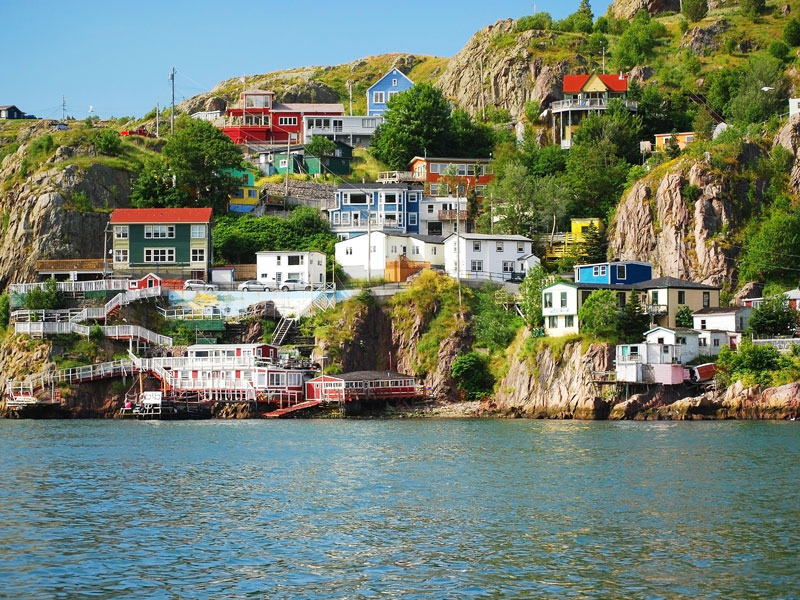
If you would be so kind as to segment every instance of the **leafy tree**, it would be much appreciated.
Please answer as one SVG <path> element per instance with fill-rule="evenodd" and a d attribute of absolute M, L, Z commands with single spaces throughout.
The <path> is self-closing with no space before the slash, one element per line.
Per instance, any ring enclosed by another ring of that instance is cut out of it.
<path fill-rule="evenodd" d="M 595 22 L 593 29 L 594 32 L 599 33 L 605 33 L 605 34 L 609 33 L 609 19 L 605 16 L 600 16 Z"/>
<path fill-rule="evenodd" d="M 419 83 L 393 97 L 385 114 L 385 122 L 376 130 L 371 147 L 372 154 L 394 169 L 404 169 L 413 156 L 423 154 L 426 150 L 429 155 L 447 155 L 450 125 L 450 106 L 440 89 L 429 83 Z"/>
<path fill-rule="evenodd" d="M 754 123 L 763 121 L 780 112 L 784 105 L 787 95 L 787 84 L 783 71 L 783 65 L 781 61 L 771 56 L 763 54 L 758 54 L 751 57 L 744 68 L 736 94 L 730 101 L 730 115 L 737 121 L 745 123 Z"/>
<path fill-rule="evenodd" d="M 186 191 L 173 185 L 173 178 L 164 161 L 160 159 L 150 159 L 145 164 L 134 181 L 131 191 L 131 205 L 137 208 L 149 208 L 182 207 L 189 205 L 189 198 Z"/>
<path fill-rule="evenodd" d="M 607 251 L 608 243 L 605 234 L 598 229 L 594 223 L 590 223 L 584 235 L 583 252 L 585 259 L 589 264 L 604 262 L 607 258 Z"/>
<path fill-rule="evenodd" d="M 791 335 L 798 327 L 798 312 L 790 306 L 782 295 L 777 295 L 765 299 L 758 308 L 753 311 L 748 324 L 748 332 L 757 336 L 770 336 Z"/>
<path fill-rule="evenodd" d="M 739 270 L 739 281 L 792 280 L 796 277 L 797 262 L 793 256 L 800 255 L 800 213 L 774 209 L 769 212 L 767 216 L 760 220 L 752 222 L 745 232 Z"/>
<path fill-rule="evenodd" d="M 532 200 L 533 192 L 533 182 L 525 166 L 519 161 L 515 161 L 505 167 L 503 175 L 492 184 L 492 192 L 496 206 L 496 213 L 500 218 L 498 226 L 504 233 L 526 235 L 533 230 Z"/>
<path fill-rule="evenodd" d="M 481 400 L 490 394 L 495 381 L 488 369 L 487 359 L 482 355 L 476 352 L 470 352 L 459 355 L 453 363 L 451 369 L 451 375 L 456 381 L 457 387 L 465 393 L 469 400 Z"/>
<path fill-rule="evenodd" d="M 448 137 L 449 141 L 448 147 L 456 150 L 457 156 L 478 157 L 490 156 L 494 145 L 494 138 L 492 128 L 476 121 L 464 109 L 456 108 L 450 116 Z"/>
<path fill-rule="evenodd" d="M 164 152 L 170 172 L 176 177 L 178 186 L 187 190 L 194 206 L 212 206 L 217 214 L 226 212 L 230 194 L 234 191 L 235 183 L 234 178 L 222 170 L 240 167 L 242 159 L 241 148 L 232 143 L 226 135 L 209 123 L 197 119 L 187 118 L 178 120 L 174 134 L 165 145 Z"/>
<path fill-rule="evenodd" d="M 10 320 L 10 297 L 8 293 L 0 294 L 0 327 L 5 327 L 9 324 Z"/>
<path fill-rule="evenodd" d="M 518 315 L 509 312 L 497 300 L 496 294 L 501 290 L 500 286 L 493 284 L 487 284 L 475 291 L 475 297 L 477 301 L 477 306 L 473 311 L 473 316 L 470 327 L 475 339 L 475 346 L 488 348 L 493 351 L 506 349 L 513 340 L 519 327 L 524 323 Z"/>
<path fill-rule="evenodd" d="M 720 70 L 711 71 L 705 79 L 706 93 L 707 100 L 710 106 L 717 112 L 725 116 L 730 116 L 729 106 L 731 99 L 735 94 L 741 83 L 742 77 L 742 71 L 737 69 L 724 68 Z"/>
<path fill-rule="evenodd" d="M 318 135 L 313 137 L 311 141 L 305 144 L 305 151 L 313 156 L 320 157 L 333 155 L 337 147 L 333 141 L 323 136 Z"/>
<path fill-rule="evenodd" d="M 789 54 L 790 49 L 788 45 L 782 41 L 778 40 L 774 40 L 768 47 L 768 53 L 775 58 L 781 61 L 785 61 Z"/>
<path fill-rule="evenodd" d="M 755 21 L 764 10 L 765 6 L 765 0 L 740 0 L 739 6 L 742 14 Z"/>
<path fill-rule="evenodd" d="M 590 35 L 583 47 L 584 52 L 595 55 L 602 53 L 603 48 L 608 49 L 609 45 L 608 39 L 603 33 L 595 32 Z"/>
<path fill-rule="evenodd" d="M 581 307 L 578 314 L 582 330 L 588 334 L 603 338 L 616 338 L 620 330 L 620 313 L 616 295 L 612 290 L 594 290 Z"/>
<path fill-rule="evenodd" d="M 547 284 L 549 276 L 541 265 L 537 266 L 529 270 L 525 278 L 519 287 L 520 298 L 519 303 L 526 326 L 531 329 L 541 327 L 545 324 L 542 314 L 542 290 Z"/>
<path fill-rule="evenodd" d="M 30 310 L 51 310 L 60 308 L 62 301 L 62 294 L 58 288 L 56 280 L 52 278 L 46 281 L 43 289 L 37 286 L 25 295 L 24 303 L 26 308 Z"/>
<path fill-rule="evenodd" d="M 707 0 L 682 0 L 682 13 L 687 19 L 693 22 L 699 21 L 707 15 L 708 11 L 708 7 Z"/>
<path fill-rule="evenodd" d="M 122 142 L 119 134 L 115 131 L 107 128 L 103 128 L 91 135 L 91 140 L 98 152 L 108 156 L 116 156 L 122 153 Z"/>
<path fill-rule="evenodd" d="M 635 16 L 633 21 L 621 35 L 614 54 L 614 60 L 618 69 L 626 71 L 637 65 L 643 64 L 651 55 L 657 39 L 665 34 L 665 29 L 663 25 L 655 21 L 651 21 L 646 10 L 640 10 Z"/>
<path fill-rule="evenodd" d="M 627 110 L 621 100 L 613 99 L 608 104 L 607 110 L 602 114 L 593 113 L 587 116 L 581 123 L 580 128 L 576 131 L 573 143 L 579 145 L 593 145 L 605 140 L 612 142 L 617 150 L 617 154 L 631 163 L 637 163 L 640 158 L 639 145 L 642 123 L 641 118 Z"/>
<path fill-rule="evenodd" d="M 553 23 L 551 15 L 547 12 L 539 12 L 534 15 L 524 16 L 517 20 L 515 27 L 515 32 L 521 32 L 529 30 L 547 30 L 551 28 Z"/>
<path fill-rule="evenodd" d="M 631 291 L 626 302 L 620 322 L 620 327 L 623 338 L 625 342 L 632 343 L 638 342 L 642 340 L 644 332 L 648 330 L 650 325 L 649 317 L 645 311 L 639 299 L 639 294 Z"/>
<path fill-rule="evenodd" d="M 795 17 L 790 20 L 785 27 L 783 33 L 783 39 L 788 45 L 793 47 L 800 45 L 800 20 Z"/>
<path fill-rule="evenodd" d="M 537 151 L 528 159 L 530 172 L 535 176 L 540 177 L 561 173 L 566 170 L 568 151 L 563 149 L 557 144 L 551 144 L 542 148 Z"/>
<path fill-rule="evenodd" d="M 692 310 L 688 306 L 684 305 L 677 311 L 676 316 L 676 326 L 680 327 L 689 328 L 693 328 L 693 323 Z"/>
<path fill-rule="evenodd" d="M 618 150 L 616 144 L 605 138 L 596 143 L 577 143 L 571 148 L 567 161 L 567 182 L 573 192 L 574 204 L 568 212 L 573 216 L 606 216 L 611 208 L 616 206 L 623 189 L 629 167 L 628 163 L 617 155 Z"/>

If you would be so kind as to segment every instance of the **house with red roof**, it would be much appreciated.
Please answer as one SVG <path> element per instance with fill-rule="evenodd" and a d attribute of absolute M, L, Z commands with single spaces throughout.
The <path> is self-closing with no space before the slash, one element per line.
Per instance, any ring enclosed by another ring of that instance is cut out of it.
<path fill-rule="evenodd" d="M 574 133 L 579 127 L 582 120 L 592 112 L 605 111 L 608 107 L 609 102 L 614 99 L 622 101 L 627 109 L 633 112 L 638 111 L 638 104 L 627 99 L 628 85 L 628 75 L 623 73 L 615 74 L 594 74 L 566 75 L 563 79 L 563 100 L 553 102 L 551 105 L 553 133 L 553 140 L 561 140 L 561 147 L 568 150 L 571 146 Z"/>
<path fill-rule="evenodd" d="M 152 273 L 165 278 L 207 280 L 212 259 L 212 207 L 198 208 L 142 208 L 116 209 L 112 214 L 110 222 L 112 241 L 113 274 L 115 278 L 136 278 Z"/>

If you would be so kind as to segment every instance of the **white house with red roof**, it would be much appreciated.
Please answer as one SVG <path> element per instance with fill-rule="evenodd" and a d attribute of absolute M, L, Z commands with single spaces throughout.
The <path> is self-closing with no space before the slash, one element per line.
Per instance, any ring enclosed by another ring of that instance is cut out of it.
<path fill-rule="evenodd" d="M 147 208 L 115 209 L 110 220 L 112 241 L 111 249 L 114 278 L 131 278 L 140 277 L 152 272 L 162 277 L 188 279 L 207 279 L 212 258 L 212 208 Z"/>
<path fill-rule="evenodd" d="M 610 101 L 616 99 L 622 101 L 628 110 L 634 112 L 638 111 L 638 103 L 627 100 L 628 84 L 628 75 L 623 73 L 615 74 L 600 74 L 563 75 L 563 100 L 553 102 L 551 105 L 553 133 L 553 140 L 560 139 L 562 148 L 567 149 L 571 148 L 573 136 L 583 119 L 591 112 L 603 111 L 607 109 Z"/>

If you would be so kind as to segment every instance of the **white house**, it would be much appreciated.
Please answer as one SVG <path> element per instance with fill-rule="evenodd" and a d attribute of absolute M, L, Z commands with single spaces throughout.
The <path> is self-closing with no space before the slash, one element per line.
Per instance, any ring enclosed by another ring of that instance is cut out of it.
<path fill-rule="evenodd" d="M 691 329 L 683 328 L 670 328 L 659 326 L 645 332 L 645 343 L 633 344 L 623 344 L 616 346 L 616 381 L 634 383 L 659 383 L 665 385 L 678 385 L 689 377 L 684 365 L 699 355 L 699 333 Z"/>
<path fill-rule="evenodd" d="M 419 231 L 424 234 L 448 236 L 457 230 L 457 224 L 461 224 L 461 230 L 465 231 L 468 214 L 466 197 L 457 198 L 452 196 L 442 197 L 426 197 L 422 199 L 419 209 Z"/>
<path fill-rule="evenodd" d="M 367 278 L 367 270 L 369 265 L 372 278 L 384 278 L 387 262 L 398 260 L 402 256 L 416 262 L 428 262 L 433 266 L 444 266 L 443 238 L 436 236 L 430 236 L 410 234 L 396 234 L 377 231 L 369 234 L 363 233 L 339 242 L 335 246 L 335 259 L 350 277 L 361 279 Z M 368 265 L 367 255 L 368 237 L 371 243 L 372 251 Z"/>
<path fill-rule="evenodd" d="M 459 272 L 461 278 L 503 281 L 510 279 L 514 274 L 522 274 L 541 263 L 540 259 L 532 254 L 532 240 L 524 236 L 491 234 L 462 233 L 449 235 L 444 241 L 445 270 L 452 277 L 456 277 Z"/>
<path fill-rule="evenodd" d="M 735 348 L 740 344 L 742 335 L 747 328 L 750 318 L 754 309 L 749 306 L 732 306 L 728 307 L 706 307 L 692 313 L 694 329 L 708 332 L 701 341 L 705 340 L 709 351 L 702 352 L 706 354 L 718 354 L 721 345 L 728 344 L 731 348 Z M 724 332 L 724 337 L 719 336 L 719 332 Z"/>
<path fill-rule="evenodd" d="M 578 289 L 576 285 L 571 283 L 561 282 L 544 287 L 542 294 L 542 310 L 546 335 L 557 337 L 570 334 L 575 334 L 579 332 L 578 313 Z"/>
<path fill-rule="evenodd" d="M 257 273 L 258 280 L 270 286 L 278 287 L 284 281 L 288 279 L 296 279 L 302 282 L 316 286 L 324 283 L 326 258 L 323 253 L 315 251 L 262 251 L 256 253 Z"/>

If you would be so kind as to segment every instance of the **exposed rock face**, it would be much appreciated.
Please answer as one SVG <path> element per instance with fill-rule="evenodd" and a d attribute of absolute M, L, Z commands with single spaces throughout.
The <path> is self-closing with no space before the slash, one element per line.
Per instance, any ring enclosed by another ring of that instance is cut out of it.
<path fill-rule="evenodd" d="M 636 66 L 630 71 L 629 76 L 629 80 L 638 82 L 639 84 L 643 83 L 652 77 L 654 73 L 652 67 L 648 66 Z"/>
<path fill-rule="evenodd" d="M 565 60 L 553 65 L 547 65 L 534 54 L 536 46 L 546 47 L 556 35 L 550 32 L 532 30 L 517 34 L 512 45 L 500 48 L 493 45 L 498 36 L 513 33 L 515 20 L 507 19 L 481 29 L 449 63 L 438 83 L 446 96 L 454 98 L 459 105 L 474 115 L 489 106 L 507 109 L 515 119 L 523 115 L 526 101 L 537 100 L 546 108 L 552 101 L 562 98 L 561 82 L 563 74 L 568 71 L 568 64 Z"/>
<path fill-rule="evenodd" d="M 734 258 L 738 253 L 735 248 L 729 248 L 716 237 L 725 225 L 733 224 L 733 204 L 731 196 L 740 194 L 740 189 L 731 190 L 731 183 L 713 172 L 705 164 L 695 163 L 688 167 L 685 163 L 680 163 L 660 180 L 654 194 L 649 180 L 641 180 L 632 187 L 617 209 L 609 237 L 609 246 L 613 255 L 623 260 L 640 260 L 653 262 L 655 276 L 669 276 L 716 285 L 733 281 L 735 274 Z M 683 197 L 687 186 L 697 186 L 700 194 L 693 205 Z"/>
<path fill-rule="evenodd" d="M 669 11 L 680 11 L 680 4 L 679 0 L 616 0 L 608 10 L 617 18 L 632 19 L 639 10 L 644 9 L 651 15 Z"/>
<path fill-rule="evenodd" d="M 129 205 L 131 175 L 126 171 L 114 169 L 101 164 L 95 164 L 85 170 L 71 164 L 64 167 L 56 166 L 51 169 L 34 173 L 22 182 L 14 184 L 5 192 L 0 194 L 0 211 L 7 216 L 8 222 L 0 240 L 0 285 L 21 281 L 34 281 L 36 261 L 42 259 L 73 258 L 101 258 L 104 250 L 104 228 L 109 219 L 110 209 Z M 0 171 L 0 181 L 9 178 L 19 171 L 25 145 L 17 153 L 6 158 Z M 75 149 L 64 147 L 57 150 L 55 157 L 65 158 L 78 153 Z M 84 194 L 93 211 L 85 212 L 89 206 L 79 205 L 78 200 L 83 198 Z M 93 212 L 99 208 L 104 212 Z"/>
<path fill-rule="evenodd" d="M 290 86 L 284 91 L 276 95 L 277 100 L 284 103 L 335 103 L 339 102 L 339 97 L 337 93 L 326 84 L 312 80 L 302 84 L 295 84 Z"/>
<path fill-rule="evenodd" d="M 787 149 L 795 158 L 791 169 L 790 178 L 790 185 L 795 193 L 800 192 L 800 155 L 797 150 L 800 150 L 800 114 L 796 114 L 791 117 L 778 133 L 774 139 L 774 146 L 780 145 Z"/>
<path fill-rule="evenodd" d="M 422 61 L 417 56 L 409 54 L 404 54 L 396 58 L 393 63 L 393 67 L 396 68 L 406 75 L 418 64 Z"/>
<path fill-rule="evenodd" d="M 329 207 L 328 205 L 333 202 L 336 187 L 332 184 L 328 184 L 291 180 L 290 178 L 289 183 L 289 197 L 298 198 L 309 202 L 317 208 L 324 209 Z M 267 183 L 261 188 L 269 195 L 284 197 L 286 188 L 284 183 L 277 184 Z"/>
<path fill-rule="evenodd" d="M 592 373 L 596 371 L 607 371 L 613 368 L 614 347 L 607 344 L 592 344 L 584 354 L 582 350 L 582 343 L 578 341 L 567 344 L 558 361 L 548 346 L 543 346 L 534 357 L 526 357 L 520 349 L 510 361 L 508 373 L 499 385 L 497 394 L 492 402 L 483 408 L 487 411 L 536 418 L 560 418 L 601 419 L 607 417 L 611 403 L 602 397 L 599 388 L 592 383 Z M 531 334 L 527 331 L 523 335 L 523 341 Z"/>
<path fill-rule="evenodd" d="M 695 27 L 687 31 L 683 37 L 679 47 L 689 49 L 696 54 L 705 54 L 709 52 L 715 51 L 719 48 L 719 44 L 716 38 L 720 34 L 728 30 L 730 26 L 726 19 L 722 18 L 705 27 Z"/>
<path fill-rule="evenodd" d="M 216 96 L 209 99 L 206 104 L 206 110 L 211 112 L 216 111 L 225 112 L 227 107 L 227 103 L 225 99 L 218 96 Z"/>

